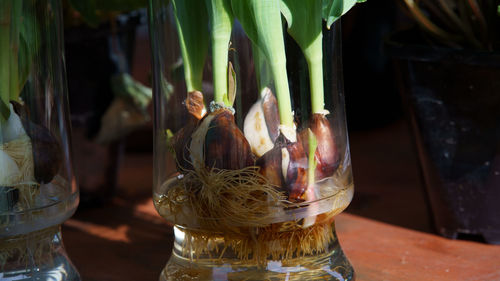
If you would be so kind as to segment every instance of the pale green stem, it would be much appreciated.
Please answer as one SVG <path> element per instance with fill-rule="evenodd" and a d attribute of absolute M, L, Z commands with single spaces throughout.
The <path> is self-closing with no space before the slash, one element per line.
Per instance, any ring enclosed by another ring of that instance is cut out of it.
<path fill-rule="evenodd" d="M 228 97 L 228 55 L 229 43 L 232 30 L 233 18 L 229 1 L 227 0 L 205 0 L 210 20 L 211 30 L 212 53 L 213 67 L 214 101 L 218 103 L 224 102 L 225 106 L 232 106 L 232 105 Z"/>
<path fill-rule="evenodd" d="M 322 33 L 320 32 L 316 39 L 312 43 L 304 52 L 308 66 L 310 79 L 311 101 L 312 113 L 324 113 L 324 92 L 323 69 L 322 39 Z"/>
<path fill-rule="evenodd" d="M 227 103 L 229 103 L 227 96 L 228 82 L 228 75 L 227 71 L 228 59 L 228 40 L 222 36 L 220 36 L 224 38 L 214 38 L 217 36 L 213 36 L 212 43 L 213 72 L 214 96 L 214 101 L 217 103 L 224 102 L 228 106 L 232 105 Z"/>
<path fill-rule="evenodd" d="M 272 61 L 270 65 L 271 65 L 271 71 L 273 74 L 277 97 L 278 106 L 280 119 L 280 124 L 288 127 L 293 129 L 293 114 L 291 108 L 290 92 L 289 89 L 287 73 L 286 68 L 286 64 L 284 60 L 277 61 Z"/>

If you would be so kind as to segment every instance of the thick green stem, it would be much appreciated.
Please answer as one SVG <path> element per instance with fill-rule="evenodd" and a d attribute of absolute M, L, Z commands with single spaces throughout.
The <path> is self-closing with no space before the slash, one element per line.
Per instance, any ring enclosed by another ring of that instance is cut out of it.
<path fill-rule="evenodd" d="M 228 54 L 229 44 L 232 28 L 233 18 L 228 0 L 206 0 L 207 9 L 210 18 L 212 50 L 214 95 L 214 101 L 218 103 L 224 102 L 225 105 L 232 106 L 228 98 Z"/>
<path fill-rule="evenodd" d="M 322 40 L 322 35 L 320 32 L 318 36 L 315 40 L 304 52 L 308 65 L 310 81 L 311 97 L 311 105 L 312 113 L 324 113 L 324 92 L 323 69 Z"/>
<path fill-rule="evenodd" d="M 293 126 L 293 114 L 291 109 L 291 105 L 290 94 L 287 75 L 286 68 L 286 63 L 283 59 L 283 61 L 272 61 L 271 66 L 271 71 L 273 75 L 277 96 L 278 107 L 280 119 L 280 124 L 292 128 Z"/>

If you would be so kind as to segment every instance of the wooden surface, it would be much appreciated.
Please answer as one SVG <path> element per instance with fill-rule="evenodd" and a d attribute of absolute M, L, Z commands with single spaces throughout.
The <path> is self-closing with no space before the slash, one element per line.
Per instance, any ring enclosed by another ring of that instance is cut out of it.
<path fill-rule="evenodd" d="M 336 222 L 339 239 L 344 250 L 355 269 L 358 281 L 395 280 L 399 281 L 410 280 L 468 280 L 500 280 L 500 246 L 485 245 L 474 242 L 448 240 L 434 235 L 398 227 L 348 214 L 340 214 Z M 172 230 L 156 213 L 150 199 L 145 199 L 132 202 L 116 199 L 106 207 L 80 210 L 75 217 L 66 222 L 63 228 L 63 236 L 68 253 L 82 275 L 83 280 L 94 281 L 157 280 L 160 272 L 170 255 L 172 239 Z"/>
<path fill-rule="evenodd" d="M 500 247 L 473 242 L 448 240 L 433 234 L 425 199 L 418 173 L 417 165 L 406 123 L 398 122 L 389 126 L 368 131 L 350 133 L 351 152 L 355 185 L 355 196 L 347 211 L 353 214 L 342 214 L 338 216 L 336 225 L 341 245 L 355 269 L 358 281 L 403 281 L 407 280 L 424 281 L 462 281 L 500 281 Z M 152 182 L 152 158 L 150 153 L 144 154 L 126 154 L 120 170 L 118 196 L 105 206 L 78 210 L 73 218 L 66 222 L 63 228 L 63 236 L 68 253 L 79 270 L 84 281 L 140 281 L 157 280 L 160 272 L 170 256 L 173 230 L 157 214 L 150 198 Z"/>

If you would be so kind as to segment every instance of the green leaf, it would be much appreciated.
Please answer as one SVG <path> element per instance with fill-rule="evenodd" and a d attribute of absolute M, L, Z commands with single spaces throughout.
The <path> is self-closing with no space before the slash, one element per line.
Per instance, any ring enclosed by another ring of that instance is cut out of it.
<path fill-rule="evenodd" d="M 280 6 L 280 0 L 231 0 L 233 13 L 239 20 L 249 39 L 258 47 L 269 63 L 274 81 L 278 103 L 281 124 L 291 128 L 293 127 L 293 115 L 291 109 L 291 104 L 286 67 L 286 60 Z"/>
<path fill-rule="evenodd" d="M 288 24 L 288 32 L 295 40 L 299 45 L 304 52 L 319 38 L 321 41 L 322 33 L 322 10 L 321 1 L 313 0 L 281 0 L 281 10 Z"/>
<path fill-rule="evenodd" d="M 362 1 L 354 0 L 323 0 L 323 18 L 327 23 L 327 27 L 330 28 L 333 23 L 348 11 L 358 2 L 364 2 L 367 0 L 360 0 Z"/>
<path fill-rule="evenodd" d="M 203 70 L 208 50 L 209 39 L 208 24 L 208 16 L 207 11 L 204 5 L 200 5 L 200 0 L 172 0 L 182 56 L 186 83 L 188 92 L 196 90 L 201 91 L 202 89 Z"/>

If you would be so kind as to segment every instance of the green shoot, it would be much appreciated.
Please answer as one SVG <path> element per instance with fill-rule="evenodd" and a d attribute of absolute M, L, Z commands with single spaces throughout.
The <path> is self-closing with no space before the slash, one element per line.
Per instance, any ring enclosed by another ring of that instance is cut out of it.
<path fill-rule="evenodd" d="M 173 0 L 172 2 L 174 9 L 176 25 L 178 31 L 180 47 L 183 60 L 185 79 L 188 92 L 196 91 L 202 91 L 203 70 L 208 50 L 209 39 L 207 25 L 208 27 L 208 16 L 205 7 L 199 5 L 199 0 Z"/>
<path fill-rule="evenodd" d="M 313 113 L 320 113 L 324 112 L 324 94 L 323 75 L 322 18 L 322 6 L 321 1 L 311 0 L 282 0 L 282 12 L 288 24 L 288 32 L 293 37 L 300 47 L 306 59 L 308 65 L 311 91 L 311 105 Z"/>
<path fill-rule="evenodd" d="M 234 15 L 237 17 L 250 40 L 260 49 L 269 63 L 276 90 L 281 125 L 291 128 L 294 126 L 291 105 L 290 93 L 286 68 L 286 60 L 280 8 L 280 0 L 231 0 Z"/>
<path fill-rule="evenodd" d="M 317 164 L 315 158 L 315 154 L 317 146 L 317 141 L 316 137 L 313 132 L 309 128 L 308 130 L 308 141 L 309 145 L 308 158 L 308 185 L 311 186 L 315 183 L 315 172 Z"/>
<path fill-rule="evenodd" d="M 212 49 L 213 71 L 214 99 L 215 103 L 223 103 L 227 106 L 232 106 L 232 104 L 229 100 L 228 95 L 228 56 L 229 42 L 232 30 L 233 18 L 229 0 L 205 0 L 210 20 Z"/>

